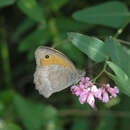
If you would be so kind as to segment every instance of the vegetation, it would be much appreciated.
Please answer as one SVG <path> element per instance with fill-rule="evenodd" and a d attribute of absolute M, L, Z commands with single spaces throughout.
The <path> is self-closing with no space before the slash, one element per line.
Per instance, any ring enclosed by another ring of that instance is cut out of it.
<path fill-rule="evenodd" d="M 129 130 L 130 126 L 129 122 L 130 118 L 130 50 L 129 48 L 130 44 L 129 32 L 130 14 L 128 7 L 130 6 L 130 1 L 128 0 L 107 1 L 103 0 L 98 1 L 82 0 L 0 0 L 0 59 L 0 130 L 118 130 Z M 109 83 L 114 86 L 115 85 L 119 86 L 120 92 L 116 98 L 112 98 L 107 104 L 96 101 L 97 110 L 95 111 L 90 108 L 88 104 L 80 104 L 78 98 L 70 92 L 70 88 L 64 90 L 58 93 L 53 94 L 50 98 L 47 99 L 40 95 L 33 84 L 33 75 L 35 71 L 36 64 L 35 66 L 34 50 L 41 45 L 53 47 L 64 53 L 66 55 L 72 60 L 77 68 L 86 71 L 86 76 L 90 77 L 95 84 Z"/>

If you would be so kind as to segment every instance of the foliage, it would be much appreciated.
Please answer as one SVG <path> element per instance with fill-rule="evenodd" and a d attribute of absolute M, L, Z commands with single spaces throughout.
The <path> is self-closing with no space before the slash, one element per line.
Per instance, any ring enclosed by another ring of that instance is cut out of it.
<path fill-rule="evenodd" d="M 86 8 L 77 12 L 73 14 L 73 17 L 77 20 L 89 23 L 98 24 L 109 26 L 115 28 L 117 28 L 123 25 L 129 18 L 129 13 L 127 7 L 123 4 L 119 2 L 108 2 L 95 6 L 88 8 Z"/>
<path fill-rule="evenodd" d="M 130 129 L 129 121 L 130 115 L 130 102 L 129 104 L 130 96 L 130 56 L 129 41 L 129 35 L 130 31 L 125 27 L 129 27 L 130 17 L 130 13 L 128 9 L 130 2 L 125 0 L 123 4 L 122 0 L 108 2 L 104 0 L 99 1 L 81 0 L 37 0 L 0 0 L 1 15 L 0 16 L 0 73 L 0 130 L 61 130 L 65 129 L 70 130 L 108 130 L 118 130 Z M 86 105 L 79 104 L 78 99 L 70 94 L 69 88 L 61 92 L 53 94 L 49 99 L 46 99 L 40 95 L 35 89 L 33 83 L 33 74 L 35 70 L 34 50 L 41 45 L 54 47 L 62 52 L 66 55 L 73 61 L 77 68 L 85 70 L 88 77 L 93 77 L 93 81 L 99 84 L 109 82 L 118 86 L 120 90 L 120 95 L 116 98 L 112 99 L 109 103 L 105 105 L 97 102 L 97 111 L 93 111 Z"/>

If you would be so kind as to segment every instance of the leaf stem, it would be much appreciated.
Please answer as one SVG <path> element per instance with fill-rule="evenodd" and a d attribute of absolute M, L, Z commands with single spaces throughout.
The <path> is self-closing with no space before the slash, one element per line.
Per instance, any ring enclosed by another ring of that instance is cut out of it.
<path fill-rule="evenodd" d="M 113 75 L 107 71 L 105 70 L 104 72 L 113 80 L 115 81 L 114 76 L 115 75 Z"/>
<path fill-rule="evenodd" d="M 113 37 L 116 38 L 121 34 L 129 23 L 130 22 L 130 18 L 126 21 L 127 22 L 123 24 L 117 31 Z"/>

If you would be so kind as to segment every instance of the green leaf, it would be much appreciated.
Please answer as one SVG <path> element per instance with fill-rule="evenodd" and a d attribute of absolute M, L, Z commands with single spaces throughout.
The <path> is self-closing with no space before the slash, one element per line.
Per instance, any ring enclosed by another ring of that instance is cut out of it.
<path fill-rule="evenodd" d="M 13 41 L 17 41 L 21 36 L 31 28 L 34 26 L 34 21 L 32 21 L 32 20 L 27 18 L 27 19 L 24 20 L 16 29 L 11 38 Z"/>
<path fill-rule="evenodd" d="M 130 54 L 126 51 L 126 47 L 125 49 L 124 46 L 118 43 L 116 40 L 113 39 L 109 39 L 105 41 L 106 45 L 105 43 L 107 51 L 113 62 L 117 65 L 129 76 L 130 76 L 130 62 L 129 58 L 130 60 Z"/>
<path fill-rule="evenodd" d="M 64 17 L 60 17 L 62 18 L 57 18 L 56 21 L 56 25 L 59 30 L 63 32 L 64 30 L 65 32 L 72 31 L 88 31 L 95 26 L 91 24 L 88 24 L 80 22 L 77 21 L 72 19 L 73 18 Z"/>
<path fill-rule="evenodd" d="M 60 8 L 68 2 L 68 0 L 48 0 L 49 6 L 55 11 L 59 10 Z"/>
<path fill-rule="evenodd" d="M 109 26 L 114 28 L 118 28 L 124 24 L 125 23 L 126 23 L 130 16 L 130 14 L 127 7 L 122 3 L 120 2 L 115 1 L 117 2 L 108 2 L 98 5 L 88 8 L 83 9 L 74 13 L 73 16 L 73 18 L 79 21 L 85 22 L 93 24 L 97 24 Z"/>
<path fill-rule="evenodd" d="M 32 49 L 33 48 L 37 47 L 37 46 L 42 44 L 42 45 L 46 44 L 50 36 L 48 28 L 45 27 L 45 26 L 41 26 L 39 27 L 33 32 L 28 36 L 25 38 L 24 39 L 20 44 L 19 49 L 19 51 L 27 51 Z"/>
<path fill-rule="evenodd" d="M 19 126 L 15 124 L 10 122 L 2 121 L 0 119 L 0 130 L 22 130 Z"/>
<path fill-rule="evenodd" d="M 16 110 L 18 114 L 18 115 L 22 121 L 27 130 L 38 130 L 42 127 L 48 125 L 48 123 L 55 121 L 57 118 L 57 113 L 56 109 L 50 106 L 45 105 L 41 104 L 33 103 L 28 100 L 27 100 L 22 97 L 18 95 L 17 94 L 14 98 L 14 103 Z"/>
<path fill-rule="evenodd" d="M 74 45 L 71 45 L 73 44 L 69 42 L 65 42 L 65 43 L 58 46 L 57 49 L 64 53 L 66 55 L 75 63 L 78 68 L 82 68 L 84 64 L 85 60 L 85 58 L 81 51 L 77 49 Z"/>
<path fill-rule="evenodd" d="M 107 62 L 107 63 L 112 70 L 113 70 L 116 75 L 114 78 L 114 79 L 116 83 L 120 88 L 122 91 L 123 92 L 129 96 L 130 96 L 130 77 L 128 77 L 128 76 L 120 67 L 115 64 L 111 62 Z"/>
<path fill-rule="evenodd" d="M 0 0 L 0 8 L 14 4 L 16 0 Z"/>
<path fill-rule="evenodd" d="M 8 89 L 8 90 L 1 91 L 0 94 L 0 116 L 4 116 L 8 113 L 9 113 L 10 106 L 12 105 L 13 101 L 13 97 L 15 93 L 11 90 Z"/>
<path fill-rule="evenodd" d="M 115 130 L 116 124 L 116 119 L 114 115 L 111 111 L 102 111 L 102 116 L 103 114 L 102 121 L 101 119 L 98 127 L 97 130 Z"/>
<path fill-rule="evenodd" d="M 64 40 L 64 39 L 68 39 L 65 37 L 67 37 L 66 33 L 63 32 L 59 34 L 60 39 L 63 39 L 63 40 L 63 42 L 56 47 L 56 48 L 62 52 L 67 56 L 75 63 L 77 67 L 81 69 L 83 66 L 85 62 L 85 57 L 83 53 L 73 45 L 70 41 L 66 40 Z"/>
<path fill-rule="evenodd" d="M 34 56 L 34 52 L 37 47 L 41 45 L 45 45 L 47 44 L 50 37 L 50 34 L 48 28 L 45 26 L 41 26 L 39 27 L 33 32 L 28 36 L 24 38 L 24 39 L 20 44 L 18 49 L 20 52 L 29 51 L 28 56 L 29 60 L 32 60 Z"/>
<path fill-rule="evenodd" d="M 100 62 L 105 61 L 107 56 L 106 53 L 105 46 L 103 42 L 104 41 L 102 41 L 98 39 L 93 37 L 89 37 L 89 36 L 78 33 L 68 33 L 69 40 L 80 50 L 86 54 L 87 54 L 89 58 L 90 58 L 96 62 Z"/>
<path fill-rule="evenodd" d="M 22 11 L 24 13 L 28 16 L 34 20 L 40 22 L 38 21 L 43 21 L 44 19 L 43 13 L 41 8 L 38 4 L 36 0 L 18 0 L 17 2 L 18 6 Z"/>
<path fill-rule="evenodd" d="M 11 90 L 8 90 L 0 92 L 0 101 L 3 102 L 4 105 L 8 105 L 12 103 L 13 99 L 13 95 L 16 94 Z"/>

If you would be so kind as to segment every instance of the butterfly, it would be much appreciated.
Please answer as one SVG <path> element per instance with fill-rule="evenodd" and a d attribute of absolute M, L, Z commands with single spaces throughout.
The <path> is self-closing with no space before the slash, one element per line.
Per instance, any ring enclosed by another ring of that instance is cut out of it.
<path fill-rule="evenodd" d="M 40 94 L 47 98 L 51 96 L 53 93 L 58 92 L 74 84 L 76 84 L 85 73 L 86 72 L 77 70 L 73 63 L 62 53 L 57 50 L 53 48 L 44 46 L 41 46 L 37 48 L 35 52 L 36 66 L 36 70 L 34 74 L 34 83 L 37 90 L 38 90 Z"/>

